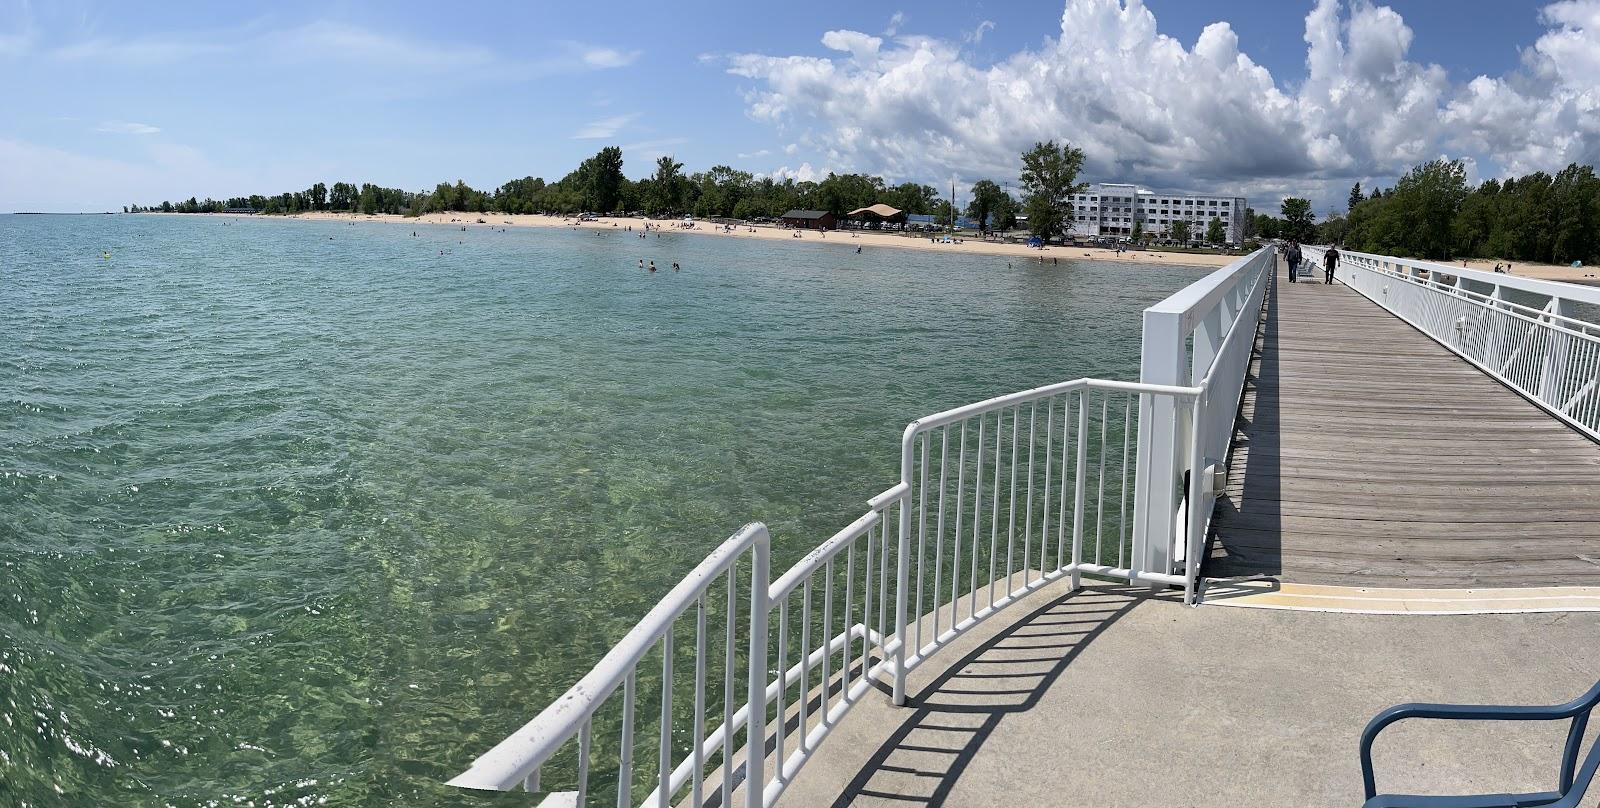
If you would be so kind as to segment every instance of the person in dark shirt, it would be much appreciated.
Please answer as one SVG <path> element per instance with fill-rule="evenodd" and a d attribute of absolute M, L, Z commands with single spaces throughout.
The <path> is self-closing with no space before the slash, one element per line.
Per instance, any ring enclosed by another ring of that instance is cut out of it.
<path fill-rule="evenodd" d="M 1297 282 L 1298 267 L 1302 259 L 1302 255 L 1297 243 L 1293 241 L 1289 241 L 1285 250 L 1284 256 L 1288 266 L 1289 281 L 1293 284 Z"/>
<path fill-rule="evenodd" d="M 1340 255 L 1334 246 L 1330 245 L 1324 256 L 1325 280 L 1325 284 L 1331 285 L 1334 279 L 1336 266 Z"/>

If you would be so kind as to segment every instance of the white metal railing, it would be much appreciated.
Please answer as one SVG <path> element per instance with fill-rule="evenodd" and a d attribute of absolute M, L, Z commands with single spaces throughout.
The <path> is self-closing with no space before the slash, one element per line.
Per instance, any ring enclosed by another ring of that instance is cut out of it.
<path fill-rule="evenodd" d="M 1148 410 L 1141 412 L 1139 442 L 1142 451 L 1135 511 L 1133 552 L 1144 569 L 1182 568 L 1191 592 L 1217 494 L 1222 488 L 1234 426 L 1260 318 L 1265 291 L 1273 273 L 1275 251 L 1266 246 L 1183 289 L 1144 312 L 1140 382 L 1161 385 L 1195 385 L 1201 393 L 1192 413 L 1184 413 L 1173 401 L 1156 398 L 1147 399 Z"/>
<path fill-rule="evenodd" d="M 1600 439 L 1600 289 L 1572 284 L 1539 280 L 1409 259 L 1341 251 L 1335 277 L 1590 438 Z M 1306 248 L 1308 258 L 1320 262 L 1325 252 L 1322 248 Z"/>
<path fill-rule="evenodd" d="M 849 709 L 875 687 L 886 687 L 895 704 L 904 704 L 907 674 L 975 625 L 1044 586 L 1066 578 L 1075 589 L 1085 574 L 1184 589 L 1186 602 L 1194 603 L 1199 541 L 1211 508 L 1207 459 L 1225 456 L 1272 259 L 1269 248 L 1239 260 L 1145 313 L 1145 371 L 1150 376 L 1151 357 L 1183 369 L 1175 384 L 1078 379 L 1005 395 L 917 419 L 902 433 L 900 482 L 868 502 L 868 510 L 775 579 L 768 577 L 769 537 L 761 524 L 745 526 L 687 576 L 571 690 L 449 782 L 465 788 L 547 790 L 547 805 L 586 805 L 598 798 L 619 805 L 705 805 L 711 793 L 719 805 L 771 806 Z M 748 609 L 739 611 L 738 582 L 748 567 Z M 1152 352 L 1151 337 L 1175 340 Z M 559 770 L 558 781 L 540 777 L 545 767 Z M 605 786 L 590 788 L 597 771 Z M 1151 418 L 1171 420 L 1157 430 Z"/>

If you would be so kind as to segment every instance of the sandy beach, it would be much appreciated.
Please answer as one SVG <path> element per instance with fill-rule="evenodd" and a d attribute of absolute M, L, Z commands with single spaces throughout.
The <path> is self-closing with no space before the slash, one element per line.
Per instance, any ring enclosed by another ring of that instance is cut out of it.
<path fill-rule="evenodd" d="M 726 232 L 720 224 L 696 220 L 693 229 L 682 228 L 673 220 L 648 220 L 626 217 L 612 217 L 580 222 L 576 218 L 533 214 L 465 213 L 455 212 L 433 213 L 414 218 L 391 214 L 366 215 L 337 212 L 309 212 L 279 217 L 289 219 L 362 222 L 478 228 L 527 227 L 602 230 L 633 228 L 640 231 L 647 222 L 670 232 L 722 238 L 842 242 L 855 246 L 1010 256 L 1028 260 L 1051 259 L 1098 260 L 1184 266 L 1219 267 L 1235 261 L 1239 256 L 1213 253 L 1182 253 L 1143 249 L 1129 250 L 1119 254 L 1113 249 L 1093 247 L 1049 247 L 1039 250 L 1020 244 L 985 241 L 973 238 L 950 244 L 937 243 L 924 236 L 872 231 L 799 231 L 771 225 L 737 226 Z M 1577 267 L 1512 261 L 1512 275 L 1595 286 L 1600 284 L 1600 267 Z M 1497 262 L 1493 259 L 1466 259 L 1466 267 L 1491 272 Z M 150 215 L 212 216 L 251 218 L 241 214 L 155 214 Z M 1463 261 L 1439 262 L 1451 266 L 1463 266 Z"/>
<path fill-rule="evenodd" d="M 646 223 L 670 232 L 721 238 L 838 242 L 865 248 L 892 248 L 1009 256 L 1028 260 L 1049 259 L 1097 260 L 1188 266 L 1223 266 L 1239 258 L 1233 255 L 1202 253 L 1170 253 L 1147 250 L 1129 250 L 1119 255 L 1115 250 L 1102 248 L 1064 247 L 1030 248 L 1022 244 L 991 242 L 973 238 L 950 244 L 931 242 L 929 237 L 870 231 L 832 231 L 825 234 L 815 231 L 787 229 L 771 225 L 736 226 L 726 232 L 721 225 L 707 221 L 695 221 L 693 229 L 682 229 L 672 220 L 649 220 L 626 217 L 607 218 L 579 223 L 575 218 L 532 214 L 466 213 L 433 213 L 414 218 L 388 214 L 369 215 L 328 212 L 310 212 L 283 217 L 314 220 L 402 223 L 414 225 L 443 225 L 473 228 L 530 227 L 592 229 L 643 229 Z M 226 216 L 230 214 L 169 214 Z"/>

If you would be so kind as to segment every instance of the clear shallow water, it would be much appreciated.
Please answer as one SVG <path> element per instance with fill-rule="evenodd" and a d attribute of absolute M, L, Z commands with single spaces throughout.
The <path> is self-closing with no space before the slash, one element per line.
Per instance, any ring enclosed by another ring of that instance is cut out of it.
<path fill-rule="evenodd" d="M 632 234 L 414 226 L 135 216 L 0 217 L 0 659 L 0 805 L 274 804 L 405 805 L 526 804 L 526 797 L 487 797 L 438 786 L 571 683 L 705 552 L 750 519 L 771 525 L 779 570 L 863 511 L 865 500 L 895 482 L 899 430 L 916 416 L 1003 392 L 1082 375 L 1136 376 L 1139 311 L 1205 270 L 1065 262 L 1059 267 L 881 248 L 857 256 L 847 239 L 773 244 L 684 235 L 638 240 Z M 665 269 L 652 276 L 635 269 L 640 257 Z"/>

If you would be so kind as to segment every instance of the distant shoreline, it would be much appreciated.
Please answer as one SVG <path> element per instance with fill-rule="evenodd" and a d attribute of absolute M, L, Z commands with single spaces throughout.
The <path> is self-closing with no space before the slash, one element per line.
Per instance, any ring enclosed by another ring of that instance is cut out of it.
<path fill-rule="evenodd" d="M 971 237 L 952 244 L 932 243 L 929 238 L 874 231 L 829 231 L 825 237 L 817 231 L 787 229 L 770 225 L 740 225 L 725 233 L 720 224 L 695 220 L 696 229 L 683 229 L 673 220 L 648 220 L 626 217 L 609 217 L 581 223 L 570 217 L 523 214 L 441 212 L 412 217 L 390 214 L 360 214 L 325 212 L 274 215 L 263 218 L 466 227 L 471 228 L 528 227 L 604 231 L 619 231 L 631 226 L 638 233 L 647 222 L 665 232 L 732 239 L 840 243 L 850 246 L 998 256 L 1031 261 L 1059 259 L 1110 261 L 1168 266 L 1219 267 L 1238 259 L 1236 255 L 1197 253 L 1170 253 L 1146 250 L 1129 250 L 1121 254 L 1110 248 L 1059 246 L 1039 249 L 1020 244 L 991 242 Z M 150 212 L 137 215 L 247 219 L 257 218 L 251 214 Z"/>
<path fill-rule="evenodd" d="M 648 221 L 666 231 L 728 238 L 841 242 L 851 245 L 1000 256 L 1036 261 L 1040 259 L 1102 260 L 1170 266 L 1219 267 L 1235 261 L 1239 256 L 1202 253 L 1171 253 L 1152 250 L 1129 250 L 1119 255 L 1113 249 L 1093 247 L 1051 247 L 1041 250 L 1023 245 L 968 239 L 958 244 L 934 244 L 927 239 L 877 231 L 831 231 L 825 239 L 817 231 L 796 231 L 768 225 L 738 226 L 733 233 L 723 234 L 721 226 L 708 221 L 695 221 L 700 229 L 682 230 L 673 221 L 620 217 L 580 223 L 571 217 L 519 214 L 442 212 L 413 217 L 390 214 L 360 214 L 324 212 L 265 216 L 264 218 L 467 227 L 472 228 L 517 227 L 565 228 L 604 231 L 633 227 L 637 232 Z M 1600 286 L 1600 266 L 1574 267 L 1526 262 L 1512 262 L 1513 276 L 1572 283 L 1587 286 Z M 251 214 L 146 212 L 138 215 L 248 219 L 257 217 Z M 1493 259 L 1468 259 L 1467 268 L 1490 272 L 1497 261 Z M 1446 266 L 1460 266 L 1460 260 L 1434 262 Z M 794 238 L 795 231 L 803 234 L 801 239 Z"/>

